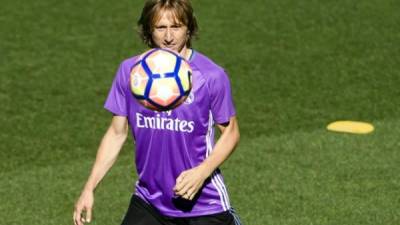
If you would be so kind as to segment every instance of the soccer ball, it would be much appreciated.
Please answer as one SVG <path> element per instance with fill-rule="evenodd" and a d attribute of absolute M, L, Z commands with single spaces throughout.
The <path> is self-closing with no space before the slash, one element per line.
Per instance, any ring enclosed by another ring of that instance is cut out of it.
<path fill-rule="evenodd" d="M 188 62 L 183 58 L 170 50 L 157 48 L 159 49 L 152 49 L 142 54 L 130 73 L 130 84 L 131 90 L 136 99 L 144 106 L 149 109 L 159 111 L 165 111 L 173 109 L 177 107 L 185 101 L 191 90 L 192 86 L 192 71 Z"/>

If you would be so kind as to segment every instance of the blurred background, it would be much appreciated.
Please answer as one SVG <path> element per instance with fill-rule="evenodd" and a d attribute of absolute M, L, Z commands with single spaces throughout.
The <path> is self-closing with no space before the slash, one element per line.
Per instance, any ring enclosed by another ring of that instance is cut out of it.
<path fill-rule="evenodd" d="M 192 0 L 200 28 L 199 39 L 194 42 L 194 48 L 210 57 L 229 72 L 241 130 L 241 142 L 235 153 L 222 167 L 232 202 L 245 225 L 296 225 L 329 224 L 353 225 L 400 224 L 400 169 L 399 164 L 400 106 L 400 0 L 327 0 L 233 1 Z M 38 1 L 0 0 L 0 215 L 2 224 L 58 225 L 72 223 L 73 206 L 89 174 L 100 141 L 111 119 L 111 115 L 102 107 L 119 64 L 124 59 L 143 52 L 146 48 L 136 34 L 136 23 L 144 1 L 71 0 L 67 1 L 45 0 Z M 134 147 L 129 138 L 115 165 L 97 189 L 93 224 L 105 225 L 120 224 L 128 205 L 136 177 L 134 163 Z M 376 132 L 366 135 L 354 135 L 331 133 L 324 129 L 331 121 L 343 119 L 367 121 L 375 124 Z"/>

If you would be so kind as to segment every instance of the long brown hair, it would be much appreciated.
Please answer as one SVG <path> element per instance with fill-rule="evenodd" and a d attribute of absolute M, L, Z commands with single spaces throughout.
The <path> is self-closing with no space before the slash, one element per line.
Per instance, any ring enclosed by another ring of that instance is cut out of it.
<path fill-rule="evenodd" d="M 188 29 L 188 39 L 186 43 L 186 47 L 191 47 L 191 42 L 192 38 L 196 36 L 198 29 L 197 21 L 194 14 L 193 9 L 191 5 L 190 0 L 147 0 L 145 4 L 140 17 L 138 21 L 138 31 L 141 38 L 145 44 L 152 48 L 157 47 L 153 42 L 152 38 L 152 34 L 154 25 L 159 17 L 159 13 L 163 10 L 170 10 L 178 21 L 184 24 Z"/>

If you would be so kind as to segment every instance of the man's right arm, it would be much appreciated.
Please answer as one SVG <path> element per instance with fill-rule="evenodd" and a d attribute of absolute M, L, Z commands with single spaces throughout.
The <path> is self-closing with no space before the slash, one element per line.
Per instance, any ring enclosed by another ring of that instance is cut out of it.
<path fill-rule="evenodd" d="M 119 153 L 127 137 L 128 133 L 128 122 L 126 117 L 118 116 L 114 116 L 110 125 L 102 140 L 97 152 L 97 156 L 90 175 L 77 202 L 76 203 L 73 217 L 75 225 L 81 225 L 85 222 L 90 222 L 92 213 L 92 209 L 94 200 L 93 193 L 95 189 L 98 184 L 103 178 L 107 172 L 112 166 L 116 160 Z M 84 211 L 86 215 L 85 218 L 82 218 L 82 214 Z"/>

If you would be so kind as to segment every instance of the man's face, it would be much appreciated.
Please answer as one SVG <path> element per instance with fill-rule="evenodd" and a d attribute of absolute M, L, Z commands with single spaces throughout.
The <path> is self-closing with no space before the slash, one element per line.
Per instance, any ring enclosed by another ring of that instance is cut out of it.
<path fill-rule="evenodd" d="M 186 25 L 177 20 L 172 12 L 168 10 L 162 10 L 159 15 L 159 19 L 155 22 L 152 34 L 153 43 L 157 46 L 161 48 L 166 48 L 172 50 L 181 54 L 185 54 L 187 40 L 188 36 L 187 32 L 188 30 Z"/>

